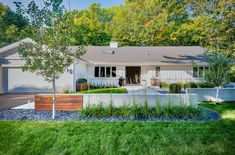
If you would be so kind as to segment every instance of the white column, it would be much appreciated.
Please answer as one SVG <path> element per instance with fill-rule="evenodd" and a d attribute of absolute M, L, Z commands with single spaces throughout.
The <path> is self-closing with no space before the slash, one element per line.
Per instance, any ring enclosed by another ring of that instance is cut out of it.
<path fill-rule="evenodd" d="M 3 69 L 1 65 L 0 66 L 0 94 L 3 94 L 4 93 L 3 86 Z"/>

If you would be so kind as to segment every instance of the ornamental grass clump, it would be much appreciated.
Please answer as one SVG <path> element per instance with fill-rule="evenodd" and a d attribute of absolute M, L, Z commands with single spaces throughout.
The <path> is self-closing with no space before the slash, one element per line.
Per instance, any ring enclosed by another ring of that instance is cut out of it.
<path fill-rule="evenodd" d="M 147 100 L 146 100 L 143 105 L 139 104 L 138 105 L 135 101 L 130 107 L 123 103 L 123 106 L 119 107 L 114 107 L 111 101 L 107 107 L 103 106 L 102 102 L 97 105 L 89 105 L 85 108 L 81 110 L 80 114 L 84 117 L 92 117 L 96 118 L 109 117 L 116 117 L 129 118 L 133 120 L 147 119 L 151 120 L 159 118 L 164 119 L 187 119 L 185 120 L 191 119 L 200 120 L 198 119 L 204 118 L 202 109 L 184 105 L 184 106 L 175 105 L 169 101 L 167 104 L 161 104 L 157 102 L 155 107 L 150 107 L 148 104 Z"/>
<path fill-rule="evenodd" d="M 132 119 L 138 119 L 142 118 L 142 112 L 140 106 L 134 102 L 133 104 L 128 110 L 127 116 L 131 118 Z"/>
<path fill-rule="evenodd" d="M 102 102 L 101 102 L 97 105 L 89 105 L 85 108 L 82 109 L 80 113 L 81 113 L 81 116 L 86 117 L 95 117 L 99 118 L 108 116 L 107 113 L 107 108 L 104 107 Z"/>
<path fill-rule="evenodd" d="M 128 115 L 129 108 L 128 107 L 124 102 L 123 106 L 122 106 L 118 108 L 116 108 L 115 112 L 115 116 L 123 117 L 127 117 Z"/>

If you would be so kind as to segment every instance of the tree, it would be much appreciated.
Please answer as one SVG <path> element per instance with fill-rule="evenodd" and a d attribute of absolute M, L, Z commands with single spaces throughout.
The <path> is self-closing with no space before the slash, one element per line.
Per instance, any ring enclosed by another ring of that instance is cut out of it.
<path fill-rule="evenodd" d="M 14 12 L 9 8 L 5 6 L 1 3 L 0 4 L 0 47 L 1 47 L 8 44 L 18 40 L 20 39 L 20 34 L 23 29 L 28 25 L 28 20 L 20 14 L 18 14 L 15 12 Z"/>
<path fill-rule="evenodd" d="M 79 44 L 90 45 L 102 46 L 103 45 L 108 45 L 111 39 L 111 37 L 105 30 L 107 26 L 107 25 L 111 20 L 112 16 L 106 9 L 102 9 L 100 3 L 94 3 L 89 6 L 88 10 L 74 11 L 67 13 L 66 16 L 74 17 L 72 21 L 75 25 L 74 29 L 70 31 L 73 35 L 73 40 L 72 44 L 75 45 Z"/>
<path fill-rule="evenodd" d="M 218 102 L 219 89 L 229 82 L 230 82 L 233 73 L 231 69 L 235 65 L 235 61 L 234 58 L 232 58 L 217 52 L 209 52 L 206 57 L 209 65 L 209 69 L 206 71 L 205 76 L 205 80 L 210 83 L 216 86 L 217 86 L 216 101 Z"/>
<path fill-rule="evenodd" d="M 63 16 L 64 12 L 64 8 L 61 4 L 63 0 L 45 0 L 43 8 L 39 8 L 34 1 L 31 1 L 26 9 L 23 9 L 22 2 L 17 2 L 16 5 L 19 12 L 23 15 L 31 18 L 29 19 L 31 26 L 33 35 L 36 40 L 29 44 L 22 43 L 19 49 L 19 54 L 24 58 L 25 62 L 22 68 L 24 72 L 25 71 L 30 71 L 43 76 L 46 81 L 52 83 L 53 89 L 53 102 L 52 117 L 54 120 L 56 111 L 55 107 L 56 103 L 55 84 L 55 80 L 59 78 L 61 74 L 63 74 L 67 67 L 69 67 L 73 62 L 75 58 L 79 58 L 85 51 L 82 46 L 72 50 L 69 47 L 69 40 L 71 35 L 69 30 L 74 26 L 67 21 L 70 21 L 67 16 Z"/>

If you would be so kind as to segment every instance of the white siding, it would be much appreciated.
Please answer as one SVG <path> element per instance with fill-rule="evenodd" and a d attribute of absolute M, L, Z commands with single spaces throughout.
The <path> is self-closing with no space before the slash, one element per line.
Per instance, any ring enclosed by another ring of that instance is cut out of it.
<path fill-rule="evenodd" d="M 155 77 L 161 81 L 166 82 L 172 83 L 173 82 L 193 82 L 191 81 L 198 82 L 202 80 L 203 79 L 193 77 L 193 71 L 192 66 L 183 65 L 179 65 L 175 66 L 171 65 L 159 66 L 150 65 L 148 66 L 141 66 L 141 84 L 144 84 L 144 80 L 146 80 L 148 85 L 149 84 L 150 84 L 152 76 L 153 77 Z M 160 77 L 156 77 L 156 67 L 160 67 Z"/>
<path fill-rule="evenodd" d="M 141 84 L 142 84 L 146 83 L 143 81 L 145 81 L 148 83 L 146 84 L 150 84 L 151 80 L 151 78 L 156 76 L 156 69 L 155 71 L 156 66 L 141 66 Z"/>
<path fill-rule="evenodd" d="M 151 83 L 151 78 L 155 77 L 161 81 L 172 83 L 173 82 L 192 82 L 190 81 L 198 82 L 202 80 L 199 78 L 194 78 L 193 75 L 193 71 L 192 66 L 188 65 L 167 65 L 163 66 L 151 65 L 143 65 L 145 66 L 141 66 L 141 84 L 145 84 L 144 80 L 145 81 L 146 81 L 148 85 Z M 79 79 L 80 78 L 85 78 L 93 84 L 95 83 L 104 85 L 103 84 L 107 85 L 115 83 L 115 85 L 117 84 L 118 80 L 121 76 L 125 78 L 126 78 L 126 66 L 104 65 L 97 65 L 89 64 L 80 61 L 77 65 L 76 63 L 75 72 L 75 80 Z M 102 77 L 95 78 L 94 75 L 94 70 L 95 66 L 114 66 L 116 67 L 116 71 L 117 77 L 115 78 L 110 77 L 106 78 L 107 77 Z M 160 67 L 160 77 L 156 77 L 156 67 Z"/>
<path fill-rule="evenodd" d="M 3 92 L 3 73 L 1 65 L 0 66 L 0 94 L 3 94 L 4 90 Z"/>
<path fill-rule="evenodd" d="M 117 78 L 124 77 L 124 79 L 126 75 L 125 70 L 125 66 L 116 66 L 117 68 L 117 72 L 116 70 L 117 76 Z"/>
<path fill-rule="evenodd" d="M 172 66 L 160 66 L 160 80 L 163 81 L 172 83 L 173 82 L 187 82 L 196 81 L 200 81 L 200 79 L 198 78 L 194 78 L 193 75 L 193 71 L 192 66 L 180 65 L 175 66 L 171 65 Z"/>

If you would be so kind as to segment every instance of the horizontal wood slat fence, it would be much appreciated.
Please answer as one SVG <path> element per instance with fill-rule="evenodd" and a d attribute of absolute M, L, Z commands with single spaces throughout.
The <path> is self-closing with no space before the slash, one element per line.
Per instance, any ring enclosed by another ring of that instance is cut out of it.
<path fill-rule="evenodd" d="M 56 95 L 56 110 L 67 111 L 74 111 L 82 109 L 83 105 L 83 95 Z M 52 110 L 52 96 L 50 95 L 36 95 L 35 98 L 35 110 Z"/>

